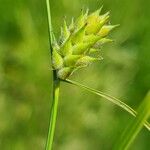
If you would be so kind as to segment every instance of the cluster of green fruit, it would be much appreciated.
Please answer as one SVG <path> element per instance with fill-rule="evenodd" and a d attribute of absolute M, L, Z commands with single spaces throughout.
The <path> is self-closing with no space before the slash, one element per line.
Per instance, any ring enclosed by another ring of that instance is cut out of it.
<path fill-rule="evenodd" d="M 112 42 L 112 40 L 108 38 L 107 37 L 107 36 L 111 30 L 118 26 L 119 25 L 110 25 L 109 20 L 110 17 L 108 12 L 102 15 L 100 15 L 101 9 L 98 10 L 88 15 L 88 11 L 87 10 L 84 14 L 83 12 L 75 22 L 72 20 L 71 24 L 67 27 L 65 20 L 63 26 L 61 29 L 61 34 L 59 43 L 55 42 L 53 43 L 52 62 L 53 69 L 57 71 L 57 77 L 64 80 L 70 76 L 74 71 L 80 68 L 85 67 L 94 62 L 98 60 L 101 60 L 102 58 L 101 56 L 97 56 L 95 57 L 94 53 L 99 52 L 102 45 L 109 42 Z"/>

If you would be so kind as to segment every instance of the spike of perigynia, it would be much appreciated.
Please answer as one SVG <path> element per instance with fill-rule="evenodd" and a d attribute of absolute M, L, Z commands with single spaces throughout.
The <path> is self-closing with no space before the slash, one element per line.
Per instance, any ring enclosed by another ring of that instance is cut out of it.
<path fill-rule="evenodd" d="M 52 45 L 53 47 L 53 52 L 52 59 L 53 69 L 55 69 L 57 73 L 58 78 L 65 80 L 67 78 L 75 71 L 79 68 L 85 67 L 94 62 L 102 59 L 102 58 L 99 54 L 100 49 L 103 44 L 107 43 L 112 42 L 112 40 L 107 38 L 107 36 L 111 31 L 113 29 L 119 25 L 112 26 L 114 25 L 112 25 L 108 24 L 110 18 L 109 16 L 109 12 L 106 13 L 102 15 L 100 15 L 102 8 L 101 6 L 101 8 L 92 13 L 88 14 L 88 8 L 86 12 L 82 11 L 81 15 L 78 17 L 77 21 L 72 20 L 72 22 L 68 28 L 65 20 L 63 26 L 61 29 L 61 34 L 59 44 L 57 44 L 57 43 Z M 92 57 L 93 53 L 96 58 Z"/>

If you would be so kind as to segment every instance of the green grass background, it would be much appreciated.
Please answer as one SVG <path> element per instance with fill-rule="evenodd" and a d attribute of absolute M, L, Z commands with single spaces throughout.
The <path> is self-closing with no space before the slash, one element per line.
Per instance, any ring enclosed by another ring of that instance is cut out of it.
<path fill-rule="evenodd" d="M 46 142 L 48 128 L 49 116 L 51 101 L 51 90 L 52 84 L 49 47 L 48 40 L 48 30 L 45 0 L 0 0 L 0 150 L 43 150 Z M 103 47 L 102 52 L 104 60 L 88 67 L 77 72 L 70 78 L 97 89 L 101 90 L 121 99 L 132 107 L 136 109 L 147 92 L 150 87 L 150 20 L 149 22 L 150 15 L 149 11 L 150 0 L 98 0 L 51 0 L 52 20 L 54 31 L 57 37 L 60 33 L 60 26 L 65 15 L 69 24 L 71 20 L 71 17 L 80 15 L 82 8 L 90 8 L 90 11 L 93 11 L 104 5 L 103 13 L 109 10 L 111 11 L 111 24 L 120 24 L 120 27 L 113 32 L 110 36 L 117 42 Z M 63 83 L 61 86 L 60 98 L 54 145 L 54 150 L 111 150 L 114 145 L 132 118 L 129 114 L 123 111 L 109 102 L 106 101 L 81 89 Z M 150 134 L 144 127 L 130 149 L 133 150 L 148 150 L 150 147 Z"/>

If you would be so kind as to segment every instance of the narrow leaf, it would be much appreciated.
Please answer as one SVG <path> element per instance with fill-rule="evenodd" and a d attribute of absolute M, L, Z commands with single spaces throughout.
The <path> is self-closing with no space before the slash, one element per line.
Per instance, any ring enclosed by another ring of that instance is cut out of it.
<path fill-rule="evenodd" d="M 139 107 L 137 111 L 138 112 L 137 117 L 133 120 L 131 122 L 122 135 L 120 139 L 116 145 L 116 146 L 115 150 L 127 150 L 134 140 L 142 128 L 143 126 L 143 124 L 150 115 L 150 92 L 149 92 Z"/>
<path fill-rule="evenodd" d="M 67 79 L 65 80 L 61 80 L 63 81 L 70 84 L 80 87 L 92 93 L 104 98 L 109 101 L 120 107 L 124 110 L 131 114 L 131 115 L 135 117 L 137 116 L 137 112 L 129 106 L 120 100 L 105 93 L 94 89 L 86 86 L 75 81 L 74 81 Z M 150 131 L 150 124 L 146 121 L 145 120 L 144 124 L 146 128 Z"/>

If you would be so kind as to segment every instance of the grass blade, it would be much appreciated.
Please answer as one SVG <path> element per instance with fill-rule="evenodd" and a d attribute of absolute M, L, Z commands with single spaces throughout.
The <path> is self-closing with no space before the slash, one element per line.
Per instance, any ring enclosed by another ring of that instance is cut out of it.
<path fill-rule="evenodd" d="M 86 86 L 75 81 L 74 81 L 67 79 L 65 80 L 61 80 L 64 82 L 80 87 L 90 92 L 106 99 L 111 102 L 120 107 L 124 110 L 131 114 L 131 115 L 135 117 L 137 116 L 137 112 L 129 106 L 123 102 L 116 98 L 109 95 L 105 93 L 94 89 Z M 146 121 L 145 120 L 144 124 L 146 128 L 150 131 L 150 124 Z"/>
<path fill-rule="evenodd" d="M 139 107 L 137 111 L 138 112 L 137 117 L 133 120 L 132 121 L 126 129 L 124 133 L 122 135 L 120 139 L 116 145 L 116 146 L 115 150 L 127 150 L 134 140 L 142 128 L 143 126 L 143 124 L 150 115 L 150 92 L 149 92 Z"/>

